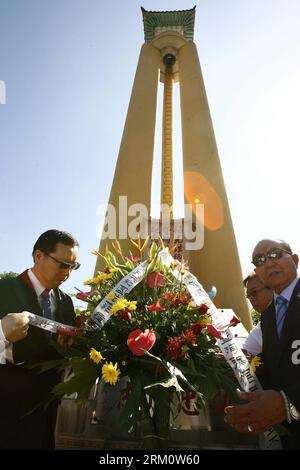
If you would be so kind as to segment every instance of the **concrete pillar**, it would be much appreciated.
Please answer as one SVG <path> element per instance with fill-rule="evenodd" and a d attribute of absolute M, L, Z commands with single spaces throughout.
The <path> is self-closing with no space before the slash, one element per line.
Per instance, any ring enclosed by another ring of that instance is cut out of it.
<path fill-rule="evenodd" d="M 159 50 L 150 43 L 144 43 L 141 50 L 123 134 L 109 201 L 116 209 L 116 237 L 120 242 L 125 255 L 129 254 L 129 250 L 133 248 L 127 234 L 123 233 L 126 239 L 120 239 L 119 228 L 119 196 L 123 195 L 127 196 L 127 207 L 136 203 L 145 205 L 149 212 L 150 217 L 152 172 L 156 116 L 158 79 L 159 69 L 161 58 Z M 106 245 L 110 245 L 110 241 L 101 239 L 99 251 L 104 253 Z M 123 228 L 139 215 L 138 214 L 123 221 Z M 101 269 L 101 258 L 97 259 L 96 271 Z M 122 217 L 126 217 L 123 213 L 126 209 L 121 211 Z"/>
<path fill-rule="evenodd" d="M 250 328 L 252 324 L 245 298 L 242 283 L 242 275 L 234 232 L 220 163 L 202 75 L 195 43 L 189 42 L 180 48 L 178 53 L 182 126 L 184 181 L 185 203 L 191 203 L 196 201 L 204 204 L 204 245 L 201 250 L 187 252 L 191 271 L 208 290 L 214 284 L 218 290 L 218 300 L 223 308 L 232 308 L 241 319 L 246 328 Z"/>

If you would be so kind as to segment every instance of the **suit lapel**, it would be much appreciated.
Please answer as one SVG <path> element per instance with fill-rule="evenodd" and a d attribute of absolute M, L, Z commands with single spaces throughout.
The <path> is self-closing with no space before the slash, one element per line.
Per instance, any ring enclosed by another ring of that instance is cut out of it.
<path fill-rule="evenodd" d="M 272 341 L 274 344 L 279 341 L 277 330 L 276 317 L 275 305 L 274 300 L 273 301 L 269 307 L 268 306 L 268 311 L 271 318 L 270 325 L 270 336 L 272 337 Z"/>
<path fill-rule="evenodd" d="M 34 289 L 28 275 L 28 271 L 26 271 L 16 278 L 18 284 L 17 285 L 16 293 L 20 300 L 20 304 L 22 309 L 33 313 L 42 316 L 42 312 Z M 23 340 L 13 343 L 13 348 L 12 350 L 15 363 L 27 361 L 30 356 L 32 348 L 37 348 L 41 349 L 41 341 L 44 342 L 44 332 L 40 331 L 34 327 L 30 327 L 28 334 Z"/>
<path fill-rule="evenodd" d="M 37 296 L 32 284 L 28 275 L 28 271 L 26 271 L 16 278 L 16 295 L 23 310 L 32 311 L 30 312 L 43 316 L 42 311 L 38 301 Z M 63 292 L 58 288 L 53 290 L 55 298 L 56 303 L 54 316 L 54 320 L 65 323 L 70 323 L 71 325 L 74 315 L 74 311 L 72 303 Z"/>
<path fill-rule="evenodd" d="M 300 321 L 300 279 L 295 287 L 290 300 L 286 314 L 281 337 L 280 342 L 280 355 L 282 354 L 287 343 L 290 343 L 290 338 L 291 332 L 296 331 L 298 325 Z"/>
<path fill-rule="evenodd" d="M 31 312 L 40 315 L 42 315 L 42 311 L 37 298 L 37 295 L 32 284 L 28 275 L 28 270 L 25 270 L 19 277 L 20 281 L 22 284 L 23 290 L 23 294 L 24 292 L 26 300 L 25 302 L 27 306 L 26 309 Z"/>

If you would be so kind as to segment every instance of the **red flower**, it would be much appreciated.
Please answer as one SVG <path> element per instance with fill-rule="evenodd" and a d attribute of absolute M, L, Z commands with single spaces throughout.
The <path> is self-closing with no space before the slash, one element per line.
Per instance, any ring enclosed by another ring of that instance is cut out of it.
<path fill-rule="evenodd" d="M 193 324 L 191 328 L 193 332 L 197 335 L 200 335 L 202 331 L 205 326 L 203 323 L 199 322 L 195 324 Z"/>
<path fill-rule="evenodd" d="M 166 348 L 167 354 L 169 359 L 173 360 L 177 360 L 179 357 L 181 353 L 181 341 L 182 341 L 180 337 L 176 337 L 172 338 L 169 338 L 168 340 L 168 344 Z"/>
<path fill-rule="evenodd" d="M 236 315 L 233 315 L 232 319 L 230 321 L 230 326 L 235 326 L 240 323 L 240 321 Z"/>
<path fill-rule="evenodd" d="M 140 257 L 133 255 L 131 251 L 129 251 L 129 254 L 128 259 L 135 263 L 140 261 Z"/>
<path fill-rule="evenodd" d="M 147 279 L 147 285 L 152 288 L 157 287 L 161 287 L 165 286 L 166 282 L 164 276 L 159 272 L 154 272 L 150 274 Z"/>
<path fill-rule="evenodd" d="M 209 332 L 210 333 L 216 338 L 221 339 L 225 339 L 226 337 L 224 331 L 218 330 L 212 325 L 211 324 L 207 324 L 206 327 Z"/>
<path fill-rule="evenodd" d="M 209 308 L 206 304 L 202 304 L 199 309 L 199 314 L 205 314 Z"/>
<path fill-rule="evenodd" d="M 125 310 L 123 310 L 119 315 L 120 318 L 124 320 L 131 320 L 131 313 L 129 311 Z"/>
<path fill-rule="evenodd" d="M 72 328 L 62 327 L 58 327 L 56 331 L 56 332 L 58 335 L 71 336 L 80 336 L 83 332 L 83 327 L 79 328 Z"/>
<path fill-rule="evenodd" d="M 145 354 L 145 350 L 148 351 L 152 348 L 155 343 L 156 339 L 154 332 L 148 329 L 144 331 L 138 329 L 133 331 L 128 335 L 127 344 L 133 355 L 140 356 Z"/>
<path fill-rule="evenodd" d="M 188 296 L 184 293 L 166 292 L 161 295 L 160 300 L 169 302 L 171 306 L 177 307 L 180 305 L 188 305 L 188 304 L 190 300 Z"/>
<path fill-rule="evenodd" d="M 76 325 L 79 329 L 83 329 L 85 325 L 85 321 L 86 323 L 87 317 L 83 314 L 79 315 L 75 317 L 75 323 Z"/>
<path fill-rule="evenodd" d="M 79 292 L 76 294 L 76 298 L 83 301 L 88 301 L 91 296 L 93 295 L 97 295 L 99 293 L 92 291 L 88 292 Z"/>
<path fill-rule="evenodd" d="M 182 334 L 182 338 L 184 343 L 189 346 L 191 346 L 196 343 L 196 338 L 195 333 L 191 330 L 187 330 L 186 332 Z"/>
<path fill-rule="evenodd" d="M 160 305 L 159 301 L 156 302 L 156 303 L 146 306 L 147 310 L 152 311 L 162 311 L 166 310 L 165 308 Z"/>

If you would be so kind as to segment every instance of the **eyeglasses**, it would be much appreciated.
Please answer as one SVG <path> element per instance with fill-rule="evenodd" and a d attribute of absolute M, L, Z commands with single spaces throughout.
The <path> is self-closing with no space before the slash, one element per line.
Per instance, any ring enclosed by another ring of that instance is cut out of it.
<path fill-rule="evenodd" d="M 267 287 L 260 287 L 262 288 L 258 288 L 246 294 L 246 298 L 250 300 L 253 299 L 255 299 L 261 291 L 266 289 L 269 290 L 269 288 Z"/>
<path fill-rule="evenodd" d="M 52 259 L 57 263 L 58 263 L 60 268 L 63 269 L 67 269 L 76 270 L 82 265 L 78 262 L 76 262 L 73 264 L 69 263 L 60 261 L 58 260 L 54 257 L 48 253 L 44 252 L 44 254 L 45 254 Z"/>
<path fill-rule="evenodd" d="M 260 254 L 255 255 L 253 258 L 252 263 L 257 267 L 263 266 L 266 262 L 268 258 L 269 259 L 273 261 L 275 261 L 279 259 L 286 253 L 292 255 L 292 252 L 288 250 L 278 247 L 274 247 L 269 250 L 266 255 Z"/>

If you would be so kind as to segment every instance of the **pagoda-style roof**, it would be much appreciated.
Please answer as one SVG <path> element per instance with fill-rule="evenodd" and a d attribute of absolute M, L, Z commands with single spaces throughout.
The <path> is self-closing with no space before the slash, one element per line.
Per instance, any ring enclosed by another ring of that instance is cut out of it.
<path fill-rule="evenodd" d="M 146 11 L 142 6 L 141 8 L 143 16 L 144 30 L 145 41 L 148 42 L 152 41 L 158 34 L 168 31 L 174 31 L 182 35 L 187 41 L 193 41 L 195 13 L 196 5 L 193 8 L 188 10 L 168 11 Z"/>

